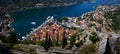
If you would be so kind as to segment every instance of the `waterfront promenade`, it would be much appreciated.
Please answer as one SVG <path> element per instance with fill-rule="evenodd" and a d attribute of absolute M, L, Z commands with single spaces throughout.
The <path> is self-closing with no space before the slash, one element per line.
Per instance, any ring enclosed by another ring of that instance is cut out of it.
<path fill-rule="evenodd" d="M 26 37 L 22 37 L 23 40 L 27 39 L 31 39 L 29 38 L 33 35 L 32 34 L 36 32 L 40 29 L 47 23 L 54 20 L 54 16 L 48 16 L 46 21 L 42 24 L 36 28 L 32 30 L 29 34 L 26 35 Z"/>

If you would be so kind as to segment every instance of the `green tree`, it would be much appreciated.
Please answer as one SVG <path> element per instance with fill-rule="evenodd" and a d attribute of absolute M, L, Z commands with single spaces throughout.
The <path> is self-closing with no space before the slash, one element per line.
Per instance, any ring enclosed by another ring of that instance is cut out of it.
<path fill-rule="evenodd" d="M 119 26 L 120 22 L 119 19 L 120 21 L 120 8 L 117 9 L 119 10 L 115 10 L 113 11 L 107 12 L 104 14 L 105 18 L 110 19 L 112 19 L 112 22 L 107 21 L 108 23 L 112 23 L 112 25 L 110 25 L 111 28 L 116 31 L 120 30 L 120 24 Z"/>
<path fill-rule="evenodd" d="M 3 42 L 15 44 L 18 42 L 17 38 L 15 34 L 16 33 L 11 33 L 10 36 L 6 37 Z"/>
<path fill-rule="evenodd" d="M 65 30 L 63 33 L 62 44 L 62 48 L 66 48 L 65 47 L 67 44 L 67 38 L 65 36 Z"/>
<path fill-rule="evenodd" d="M 50 47 L 51 45 L 52 47 L 52 42 L 50 36 L 49 37 L 48 33 L 47 31 L 46 36 L 43 46 L 46 51 L 48 51 Z"/>
<path fill-rule="evenodd" d="M 58 22 L 62 22 L 64 20 L 66 22 L 70 19 L 66 18 L 58 18 L 57 20 Z"/>
<path fill-rule="evenodd" d="M 80 39 L 79 32 L 77 35 L 77 40 L 79 40 Z"/>
<path fill-rule="evenodd" d="M 73 34 L 70 38 L 70 43 L 72 47 L 75 43 L 76 39 L 76 34 Z"/>
<path fill-rule="evenodd" d="M 59 45 L 58 40 L 59 42 L 59 34 L 57 34 L 56 41 L 56 46 L 58 46 Z"/>
<path fill-rule="evenodd" d="M 92 32 L 92 35 L 90 35 L 89 40 L 90 40 L 94 43 L 96 43 L 98 40 L 99 42 L 99 40 L 98 36 L 96 32 Z"/>
<path fill-rule="evenodd" d="M 101 19 L 100 18 L 97 22 L 100 24 L 103 24 L 103 20 Z"/>
<path fill-rule="evenodd" d="M 20 42 L 23 44 L 36 44 L 36 42 L 31 40 L 24 40 Z"/>
<path fill-rule="evenodd" d="M 75 44 L 77 47 L 81 47 L 79 46 L 83 45 L 83 41 L 81 40 Z"/>
<path fill-rule="evenodd" d="M 120 40 L 117 45 L 117 53 L 120 54 Z"/>

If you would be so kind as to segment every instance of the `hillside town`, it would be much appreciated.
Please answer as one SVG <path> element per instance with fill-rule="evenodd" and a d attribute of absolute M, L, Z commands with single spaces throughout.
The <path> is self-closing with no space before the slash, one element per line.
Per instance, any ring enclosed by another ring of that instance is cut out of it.
<path fill-rule="evenodd" d="M 83 14 L 81 18 L 79 17 L 67 17 L 56 20 L 58 21 L 54 21 L 54 19 L 53 19 L 46 23 L 43 27 L 39 29 L 34 33 L 32 34 L 31 38 L 35 39 L 36 38 L 40 39 L 37 41 L 43 40 L 45 38 L 47 30 L 48 31 L 50 32 L 48 32 L 52 39 L 52 35 L 54 37 L 58 35 L 61 40 L 62 36 L 62 32 L 66 31 L 66 35 L 70 36 L 71 35 L 77 32 L 79 31 L 77 30 L 83 30 L 84 31 L 90 30 L 89 33 L 90 32 L 94 32 L 92 31 L 99 32 L 106 32 L 111 31 L 113 30 L 109 27 L 107 22 L 106 21 L 106 20 L 109 21 L 110 24 L 112 19 L 106 19 L 104 16 L 105 12 L 112 11 L 116 10 L 118 8 L 116 7 L 115 7 L 111 6 L 113 7 L 105 6 L 99 6 L 97 9 L 97 11 L 89 12 L 85 14 Z M 94 29 L 92 30 L 89 29 Z"/>
<path fill-rule="evenodd" d="M 89 51 L 89 54 L 109 54 L 113 53 L 114 54 L 118 54 L 120 53 L 119 48 L 120 48 L 119 44 L 120 38 L 119 40 L 120 36 L 119 31 L 120 27 L 119 23 L 120 5 L 102 5 L 97 7 L 97 10 L 83 14 L 81 17 L 64 17 L 56 19 L 54 19 L 54 16 L 49 16 L 45 22 L 37 28 L 33 29 L 30 34 L 26 35 L 26 37 L 24 37 L 22 41 L 21 41 L 17 44 L 14 45 L 12 50 L 11 51 L 15 54 L 20 53 L 18 52 L 25 54 L 29 53 L 38 54 L 42 54 L 40 53 L 47 54 L 88 54 Z M 15 29 L 10 29 L 8 27 L 11 22 L 12 24 L 13 20 L 14 19 L 10 19 L 6 20 L 2 20 L 0 25 L 4 25 L 4 27 L 0 32 L 1 35 L 3 35 L 7 36 L 8 33 L 14 30 Z M 110 18 L 114 16 L 114 15 L 118 17 L 114 17 L 119 20 L 115 20 L 113 19 L 115 18 Z M 3 42 L 1 41 L 0 41 L 1 44 Z M 8 28 L 8 29 L 7 31 L 6 28 Z M 110 15 L 111 13 L 111 17 Z"/>
<path fill-rule="evenodd" d="M 93 44 L 95 48 L 96 49 L 98 49 L 94 51 L 96 52 L 90 52 L 93 53 L 103 54 L 106 53 L 110 53 L 111 51 L 115 53 L 119 53 L 115 51 L 118 50 L 113 47 L 117 46 L 108 41 L 111 41 L 115 39 L 115 40 L 120 40 L 117 38 L 119 38 L 119 34 L 115 32 L 115 30 L 109 26 L 111 25 L 111 27 L 113 22 L 112 19 L 110 19 L 106 18 L 105 14 L 108 12 L 113 12 L 111 11 L 119 10 L 120 6 L 118 5 L 110 5 L 112 6 L 102 5 L 104 6 L 99 6 L 96 11 L 89 12 L 84 14 L 80 17 L 65 17 L 58 19 L 55 21 L 54 18 L 46 23 L 42 27 L 31 34 L 30 33 L 29 38 L 23 40 L 29 40 L 37 42 L 42 42 L 46 40 L 46 36 L 48 35 L 49 36 L 51 41 L 53 42 L 57 40 L 59 41 L 58 44 L 62 45 L 60 40 L 63 40 L 64 36 L 64 34 L 67 39 L 67 43 L 65 47 L 65 49 L 70 48 L 69 50 L 72 52 L 74 52 L 78 54 L 82 49 L 83 48 L 87 45 L 89 45 Z M 56 48 L 52 46 L 53 50 L 52 48 L 49 52 L 53 52 L 62 53 L 64 52 L 64 50 L 60 51 L 61 48 L 57 49 Z M 73 38 L 73 40 L 76 40 L 72 42 L 74 42 L 75 43 L 71 45 L 71 38 Z M 110 51 L 106 51 L 106 50 L 108 46 L 109 45 L 111 46 L 109 50 Z M 84 43 L 82 44 L 78 45 L 80 44 L 78 43 Z M 57 43 L 53 43 L 51 44 L 55 44 Z M 75 38 L 72 37 L 76 36 Z M 119 42 L 117 41 L 117 42 L 115 41 L 117 43 Z M 49 20 L 48 18 L 47 20 Z M 56 44 L 55 46 L 57 46 Z M 59 47 L 61 47 L 60 45 Z M 55 48 L 56 50 L 54 50 Z"/>

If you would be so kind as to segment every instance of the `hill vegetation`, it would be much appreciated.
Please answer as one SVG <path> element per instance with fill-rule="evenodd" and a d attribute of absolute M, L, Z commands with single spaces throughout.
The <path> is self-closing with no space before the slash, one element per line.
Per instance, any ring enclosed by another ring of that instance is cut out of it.
<path fill-rule="evenodd" d="M 112 29 L 116 31 L 119 30 L 120 30 L 120 24 L 119 26 L 120 22 L 119 19 L 120 21 L 120 8 L 119 6 L 118 10 L 116 10 L 109 12 L 106 13 L 105 16 L 107 19 L 112 19 L 112 25 L 109 25 Z"/>
<path fill-rule="evenodd" d="M 0 6 L 6 6 L 10 4 L 12 5 L 25 6 L 33 6 L 38 3 L 47 4 L 47 5 L 55 3 L 72 3 L 77 2 L 78 3 L 84 1 L 90 1 L 88 0 L 0 0 Z"/>

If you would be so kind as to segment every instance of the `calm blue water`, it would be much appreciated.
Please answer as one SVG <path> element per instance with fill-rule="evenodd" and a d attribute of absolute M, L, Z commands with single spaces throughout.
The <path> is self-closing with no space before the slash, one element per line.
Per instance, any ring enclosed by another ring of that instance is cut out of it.
<path fill-rule="evenodd" d="M 15 12 L 11 14 L 15 21 L 13 22 L 12 27 L 14 27 L 15 31 L 16 34 L 18 38 L 21 38 L 21 36 L 25 36 L 27 34 L 32 30 L 30 29 L 34 27 L 35 28 L 40 25 L 46 20 L 47 16 L 55 16 L 55 18 L 65 17 L 70 16 L 71 17 L 80 16 L 84 13 L 95 10 L 95 9 L 97 9 L 92 7 L 97 6 L 105 4 L 120 4 L 120 0 L 94 0 L 96 1 L 89 2 L 85 2 L 75 5 L 67 7 L 60 7 L 50 8 L 46 8 L 32 9 L 21 11 Z M 31 22 L 36 22 L 36 25 L 32 25 Z M 22 35 L 19 35 L 20 34 Z"/>

